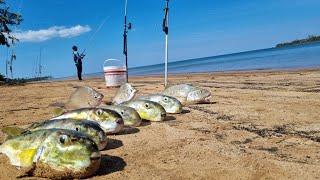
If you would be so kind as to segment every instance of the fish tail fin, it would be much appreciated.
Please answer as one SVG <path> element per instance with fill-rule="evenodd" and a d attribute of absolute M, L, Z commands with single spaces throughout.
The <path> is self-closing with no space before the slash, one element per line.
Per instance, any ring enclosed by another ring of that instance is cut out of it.
<path fill-rule="evenodd" d="M 7 139 L 9 139 L 16 136 L 20 135 L 27 131 L 27 130 L 24 129 L 16 126 L 5 126 L 7 127 L 3 127 L 2 126 L 1 131 L 7 135 Z"/>
<path fill-rule="evenodd" d="M 63 114 L 64 112 L 65 114 L 65 109 L 61 107 L 58 107 L 54 108 L 53 112 L 54 116 L 59 116 Z"/>

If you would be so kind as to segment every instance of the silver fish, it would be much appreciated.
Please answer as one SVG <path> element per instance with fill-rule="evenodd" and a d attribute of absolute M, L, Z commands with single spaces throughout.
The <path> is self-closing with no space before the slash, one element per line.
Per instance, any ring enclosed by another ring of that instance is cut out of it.
<path fill-rule="evenodd" d="M 177 98 L 182 104 L 183 105 L 190 104 L 205 103 L 209 102 L 211 96 L 211 92 L 205 89 L 204 89 L 190 85 L 191 84 L 177 84 L 179 85 L 174 85 L 169 87 L 164 90 L 162 94 L 169 96 L 171 96 Z"/>
<path fill-rule="evenodd" d="M 137 92 L 137 91 L 131 84 L 127 83 L 126 83 L 122 85 L 121 86 L 118 90 L 114 98 L 113 99 L 112 103 L 116 105 L 120 104 L 124 102 L 129 101 L 134 98 L 134 97 Z"/>

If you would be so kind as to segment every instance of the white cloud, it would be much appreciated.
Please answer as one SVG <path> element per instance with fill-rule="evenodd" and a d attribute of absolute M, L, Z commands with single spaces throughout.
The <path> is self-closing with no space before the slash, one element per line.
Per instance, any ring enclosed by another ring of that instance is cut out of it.
<path fill-rule="evenodd" d="M 87 25 L 85 26 L 78 25 L 68 28 L 67 28 L 63 26 L 54 26 L 47 29 L 41 29 L 36 31 L 34 30 L 23 31 L 12 33 L 22 42 L 40 42 L 48 40 L 54 38 L 66 38 L 75 37 L 87 32 L 91 31 L 91 28 Z"/>

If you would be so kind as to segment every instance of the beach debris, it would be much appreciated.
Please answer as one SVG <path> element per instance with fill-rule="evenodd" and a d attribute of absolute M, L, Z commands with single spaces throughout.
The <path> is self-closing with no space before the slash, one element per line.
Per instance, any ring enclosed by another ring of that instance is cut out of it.
<path fill-rule="evenodd" d="M 71 110 L 76 109 L 90 107 L 96 107 L 101 104 L 104 95 L 100 93 L 92 88 L 87 86 L 83 86 L 85 87 L 79 87 L 72 93 L 67 102 L 68 103 L 55 103 L 51 105 L 54 106 L 55 106 L 54 113 L 55 115 L 59 115 L 67 111 L 67 110 Z"/>
<path fill-rule="evenodd" d="M 171 114 L 181 113 L 182 111 L 182 106 L 181 102 L 177 99 L 173 97 L 160 94 L 149 94 L 151 95 L 141 96 L 136 99 L 144 100 L 148 100 L 151 101 L 156 102 L 163 106 L 166 111 L 166 113 L 173 113 Z"/>
<path fill-rule="evenodd" d="M 51 178 L 59 179 L 84 178 L 93 175 L 100 166 L 101 156 L 96 143 L 89 137 L 82 133 L 71 130 L 59 129 L 47 129 L 45 130 L 29 131 L 6 140 L 0 147 L 0 152 L 8 157 L 12 165 L 17 167 L 21 173 L 17 176 L 31 176 Z"/>
<path fill-rule="evenodd" d="M 178 99 L 182 104 L 183 105 L 190 104 L 207 103 L 210 101 L 211 93 L 211 92 L 205 89 L 200 88 L 189 84 L 177 84 L 179 85 L 174 85 L 167 88 L 163 91 L 164 96 L 165 95 L 174 97 Z"/>
<path fill-rule="evenodd" d="M 112 101 L 113 104 L 118 105 L 124 102 L 132 100 L 137 92 L 137 91 L 132 85 L 128 83 L 123 83 L 125 84 L 121 85 Z"/>
<path fill-rule="evenodd" d="M 119 114 L 120 114 L 124 122 L 124 125 L 127 126 L 138 126 L 140 125 L 142 120 L 141 119 L 139 115 L 135 109 L 130 107 L 117 105 L 108 105 L 102 104 L 99 106 L 100 108 L 109 109 L 115 111 Z"/>
<path fill-rule="evenodd" d="M 104 131 L 108 134 L 112 134 L 117 133 L 123 129 L 124 124 L 123 120 L 119 114 L 115 111 L 109 109 L 97 108 L 80 108 L 82 109 L 78 109 L 66 112 L 59 116 L 53 118 L 50 120 L 61 119 L 67 119 L 69 118 L 79 120 L 89 120 L 97 122 Z"/>
<path fill-rule="evenodd" d="M 121 104 L 122 106 L 126 106 L 134 108 L 138 113 L 142 120 L 143 119 L 151 121 L 162 121 L 164 120 L 166 116 L 166 112 L 164 108 L 158 103 L 152 101 L 144 100 L 132 100 Z"/>
<path fill-rule="evenodd" d="M 29 127 L 25 128 L 21 128 L 16 126 L 10 126 L 4 127 L 1 129 L 8 137 L 9 138 L 25 133 L 29 131 L 34 131 L 44 129 L 54 129 L 52 128 L 61 129 L 65 129 L 77 131 L 85 134 L 89 136 L 98 146 L 99 150 L 101 150 L 105 148 L 107 143 L 107 138 L 104 131 L 103 130 L 97 122 L 86 120 L 64 119 L 58 119 L 54 120 L 47 120 L 40 122 L 36 122 L 32 123 Z"/>

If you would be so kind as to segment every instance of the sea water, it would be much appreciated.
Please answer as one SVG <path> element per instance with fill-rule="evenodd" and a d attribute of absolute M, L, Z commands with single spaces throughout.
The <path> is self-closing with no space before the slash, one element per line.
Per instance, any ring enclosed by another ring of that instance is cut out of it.
<path fill-rule="evenodd" d="M 213 72 L 230 71 L 253 70 L 291 69 L 304 68 L 320 68 L 320 42 L 305 45 L 293 46 L 281 48 L 273 48 L 258 50 L 236 53 L 216 56 L 197 58 L 170 62 L 169 59 L 168 69 L 168 73 L 190 73 Z M 128 71 L 130 76 L 149 75 L 156 75 L 164 73 L 164 63 L 153 65 L 129 68 Z M 99 73 L 88 74 L 88 76 L 103 76 L 103 72 Z"/>
<path fill-rule="evenodd" d="M 320 67 L 320 42 L 301 46 L 296 46 L 281 48 L 272 48 L 238 53 L 216 56 L 207 57 L 171 62 L 168 65 L 168 73 L 181 73 L 204 72 L 230 71 L 245 70 L 279 69 L 313 68 Z M 129 75 L 137 75 L 158 74 L 162 74 L 164 71 L 164 63 L 154 65 L 130 68 L 129 69 Z"/>

